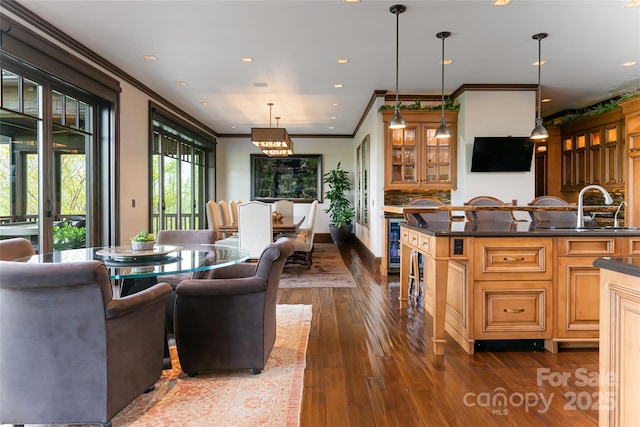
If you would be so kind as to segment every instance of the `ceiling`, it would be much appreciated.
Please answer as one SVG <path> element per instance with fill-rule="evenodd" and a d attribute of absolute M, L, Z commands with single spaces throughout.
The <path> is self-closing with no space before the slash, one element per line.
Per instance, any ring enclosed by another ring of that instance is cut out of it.
<path fill-rule="evenodd" d="M 18 2 L 121 69 L 219 134 L 249 134 L 252 127 L 270 127 L 269 102 L 274 103 L 272 117 L 280 116 L 279 125 L 294 135 L 353 135 L 376 89 L 395 93 L 396 17 L 388 9 L 398 1 L 361 0 L 358 4 L 341 0 L 263 1 L 176 0 L 172 1 L 116 1 L 20 0 Z M 640 7 L 623 7 L 629 0 L 531 0 L 513 0 L 506 6 L 492 6 L 492 0 L 471 0 L 422 1 L 404 0 L 407 10 L 399 16 L 399 94 L 440 95 L 442 42 L 435 34 L 447 30 L 453 34 L 445 40 L 445 57 L 454 61 L 445 67 L 445 95 L 465 84 L 537 84 L 538 42 L 531 35 L 544 31 L 550 35 L 542 41 L 542 96 L 552 100 L 542 106 L 543 117 L 568 109 L 581 108 L 640 88 Z M 242 63 L 241 57 L 253 57 L 254 63 Z M 348 64 L 337 64 L 337 58 L 349 58 Z M 144 55 L 156 55 L 157 61 L 144 60 Z M 185 86 L 175 85 L 176 80 L 186 82 Z M 620 66 L 633 61 L 633 66 Z"/>

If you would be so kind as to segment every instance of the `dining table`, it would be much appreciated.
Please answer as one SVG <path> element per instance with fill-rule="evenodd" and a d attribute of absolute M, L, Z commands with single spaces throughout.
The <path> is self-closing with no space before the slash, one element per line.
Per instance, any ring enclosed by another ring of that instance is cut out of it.
<path fill-rule="evenodd" d="M 277 219 L 274 219 L 272 223 L 273 233 L 275 235 L 282 233 L 290 233 L 298 231 L 298 230 L 304 221 L 306 217 L 304 216 L 297 216 L 283 216 Z M 226 224 L 218 227 L 218 231 L 229 234 L 238 232 L 238 223 L 233 223 L 231 224 Z"/>

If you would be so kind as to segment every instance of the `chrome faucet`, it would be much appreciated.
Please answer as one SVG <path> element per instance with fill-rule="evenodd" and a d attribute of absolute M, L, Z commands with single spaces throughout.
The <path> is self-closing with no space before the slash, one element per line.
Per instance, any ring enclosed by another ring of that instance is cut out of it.
<path fill-rule="evenodd" d="M 614 220 L 614 227 L 619 227 L 619 221 L 618 216 L 621 209 L 623 205 L 627 205 L 626 201 L 622 201 L 618 207 L 615 213 Z"/>
<path fill-rule="evenodd" d="M 589 190 L 594 189 L 601 191 L 604 196 L 606 205 L 611 205 L 613 202 L 613 200 L 608 192 L 602 187 L 598 185 L 588 185 L 583 188 L 580 192 L 578 198 L 578 208 L 577 217 L 576 228 L 584 228 L 584 214 L 583 203 L 584 193 Z"/>

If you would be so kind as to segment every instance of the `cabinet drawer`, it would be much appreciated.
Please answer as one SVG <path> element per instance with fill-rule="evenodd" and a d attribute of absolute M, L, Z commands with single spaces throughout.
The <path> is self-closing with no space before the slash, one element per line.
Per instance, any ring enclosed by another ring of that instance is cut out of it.
<path fill-rule="evenodd" d="M 618 242 L 615 237 L 580 237 L 576 238 L 572 237 L 567 237 L 565 238 L 558 238 L 558 256 L 587 256 L 591 255 L 596 256 L 613 256 L 619 253 Z"/>
<path fill-rule="evenodd" d="M 493 339 L 548 338 L 552 337 L 551 318 L 550 299 L 551 293 L 551 281 L 532 281 L 528 282 L 518 282 L 517 286 L 509 287 L 503 282 L 487 282 L 475 288 L 475 300 L 481 304 L 476 307 L 475 321 L 476 339 Z"/>
<path fill-rule="evenodd" d="M 623 256 L 630 255 L 636 256 L 640 255 L 640 237 L 630 237 L 626 239 L 626 248 L 623 249 Z"/>
<path fill-rule="evenodd" d="M 541 239 L 521 239 L 516 241 L 512 239 L 475 239 L 475 261 L 474 276 L 475 280 L 551 280 L 553 273 L 551 265 L 553 251 L 551 239 L 545 238 Z"/>
<path fill-rule="evenodd" d="M 433 247 L 432 242 L 433 237 L 426 235 L 422 234 L 418 234 L 418 247 L 421 252 L 428 254 L 432 254 L 431 248 Z"/>

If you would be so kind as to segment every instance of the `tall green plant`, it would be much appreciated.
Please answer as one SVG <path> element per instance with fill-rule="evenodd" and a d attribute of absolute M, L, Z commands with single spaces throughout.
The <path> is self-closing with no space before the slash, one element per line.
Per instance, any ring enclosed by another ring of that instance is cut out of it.
<path fill-rule="evenodd" d="M 325 198 L 329 200 L 329 207 L 323 211 L 329 214 L 330 222 L 338 228 L 351 223 L 355 213 L 350 200 L 346 197 L 346 193 L 350 191 L 352 187 L 348 176 L 348 172 L 341 168 L 341 162 L 339 162 L 336 168 L 324 174 L 324 182 L 329 186 L 329 190 L 325 194 Z"/>

